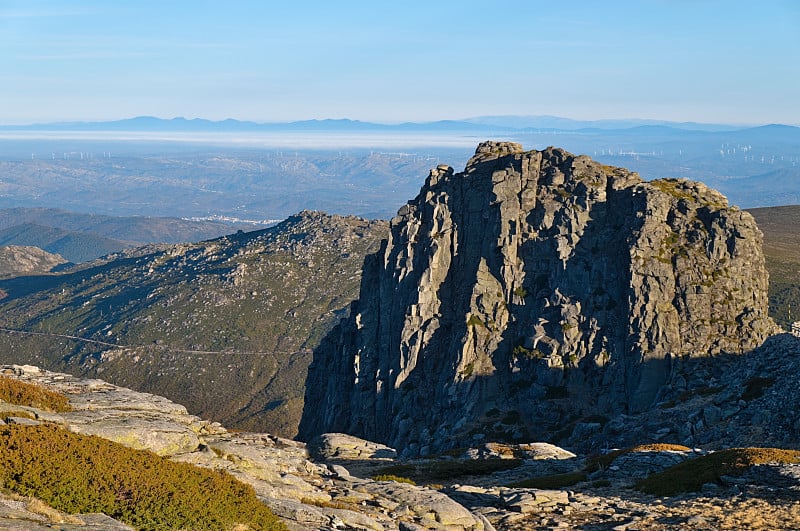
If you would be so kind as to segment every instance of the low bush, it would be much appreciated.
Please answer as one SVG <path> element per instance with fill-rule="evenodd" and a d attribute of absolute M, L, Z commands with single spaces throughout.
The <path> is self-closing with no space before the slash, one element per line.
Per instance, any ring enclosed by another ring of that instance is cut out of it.
<path fill-rule="evenodd" d="M 637 482 L 636 487 L 643 492 L 659 496 L 667 496 L 687 492 L 699 491 L 704 483 L 718 483 L 721 477 L 726 475 L 733 476 L 740 475 L 746 471 L 749 466 L 774 462 L 787 464 L 800 462 L 800 451 L 771 448 L 735 448 L 716 452 L 682 462 L 661 472 L 651 475 L 645 479 Z"/>
<path fill-rule="evenodd" d="M 427 461 L 389 466 L 376 471 L 378 475 L 392 475 L 410 478 L 419 484 L 435 480 L 446 480 L 459 477 L 487 475 L 499 471 L 508 470 L 519 466 L 524 462 L 520 459 L 453 459 L 455 460 Z"/>
<path fill-rule="evenodd" d="M 17 379 L 0 376 L 0 400 L 16 405 L 27 406 L 53 412 L 63 412 L 70 411 L 69 400 L 65 395 L 47 389 L 42 386 L 17 380 Z"/>
<path fill-rule="evenodd" d="M 185 463 L 177 463 L 147 451 L 135 450 L 95 436 L 79 435 L 53 425 L 23 426 L 8 425 L 0 427 L 0 480 L 4 487 L 22 495 L 39 498 L 58 510 L 70 513 L 85 513 L 100 512 L 140 529 L 153 530 L 184 529 L 204 529 L 229 530 L 240 524 L 251 530 L 285 530 L 285 526 L 268 508 L 256 498 L 254 490 L 224 472 L 204 469 Z"/>
<path fill-rule="evenodd" d="M 416 485 L 416 482 L 409 478 L 390 474 L 380 474 L 373 477 L 372 479 L 376 481 L 392 481 L 400 483 L 405 483 L 413 485 Z"/>

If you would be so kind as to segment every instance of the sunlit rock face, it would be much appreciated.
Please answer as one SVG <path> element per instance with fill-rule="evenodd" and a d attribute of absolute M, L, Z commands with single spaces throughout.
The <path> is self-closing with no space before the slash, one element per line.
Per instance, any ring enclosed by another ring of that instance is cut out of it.
<path fill-rule="evenodd" d="M 644 181 L 635 173 L 553 148 L 528 152 L 514 142 L 482 142 L 462 173 L 443 165 L 433 169 L 417 197 L 401 208 L 391 223 L 391 234 L 380 251 L 365 260 L 360 296 L 349 317 L 330 333 L 315 353 L 306 387 L 306 407 L 300 429 L 301 438 L 335 430 L 386 443 L 410 455 L 431 453 L 484 438 L 494 440 L 539 440 L 586 416 L 605 416 L 648 409 L 669 382 L 675 358 L 743 352 L 756 346 L 777 329 L 767 315 L 767 275 L 761 250 L 761 234 L 750 214 L 729 206 L 725 197 L 699 183 L 682 180 Z"/>

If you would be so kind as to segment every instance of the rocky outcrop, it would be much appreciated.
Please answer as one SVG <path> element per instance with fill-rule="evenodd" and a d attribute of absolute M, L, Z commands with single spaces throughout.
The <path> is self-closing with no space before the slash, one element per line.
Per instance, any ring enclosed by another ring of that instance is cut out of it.
<path fill-rule="evenodd" d="M 307 439 L 324 432 L 344 432 L 386 443 L 410 455 L 425 454 L 487 438 L 529 440 L 552 435 L 576 419 L 642 411 L 652 406 L 669 383 L 676 360 L 727 353 L 741 353 L 758 345 L 777 328 L 767 315 L 767 275 L 761 250 L 761 234 L 750 215 L 728 205 L 724 196 L 699 183 L 672 179 L 644 182 L 636 174 L 554 148 L 527 152 L 514 142 L 481 143 L 461 174 L 444 164 L 432 170 L 418 196 L 400 209 L 382 249 L 365 260 L 360 296 L 350 314 L 316 349 L 306 385 L 306 406 L 299 435 Z"/>
<path fill-rule="evenodd" d="M 492 526 L 446 495 L 426 487 L 354 477 L 343 466 L 311 462 L 305 444 L 264 433 L 230 433 L 218 423 L 206 421 L 187 413 L 185 408 L 162 397 L 134 391 L 94 379 L 83 379 L 44 370 L 34 366 L 0 366 L 0 375 L 40 385 L 68 396 L 72 411 L 52 414 L 37 408 L 0 403 L 0 422 L 54 423 L 78 433 L 95 435 L 133 448 L 149 450 L 173 460 L 224 471 L 253 487 L 258 497 L 294 531 L 346 529 L 374 530 L 439 529 L 474 531 L 491 530 Z M 104 522 L 102 515 L 62 515 L 48 507 L 50 520 L 32 513 L 25 505 L 0 494 L 0 529 L 42 529 L 57 516 L 75 520 L 75 529 L 129 529 L 116 522 Z M 370 442 L 333 436 L 326 439 L 334 446 L 369 448 L 375 450 L 374 460 L 380 466 L 391 464 L 384 455 L 394 456 L 394 450 Z M 12 417 L 8 411 L 25 412 L 32 418 Z M 372 459 L 364 452 L 353 455 L 364 461 Z"/>

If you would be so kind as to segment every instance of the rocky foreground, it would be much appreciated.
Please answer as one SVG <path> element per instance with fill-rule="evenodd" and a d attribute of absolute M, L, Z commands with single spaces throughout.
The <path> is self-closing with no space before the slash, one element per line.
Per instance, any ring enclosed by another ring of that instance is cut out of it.
<path fill-rule="evenodd" d="M 508 445 L 483 442 L 427 460 L 398 460 L 394 449 L 346 435 L 326 434 L 304 444 L 266 434 L 229 432 L 221 426 L 188 414 L 184 407 L 157 396 L 132 391 L 97 380 L 81 379 L 28 366 L 3 366 L 5 376 L 39 384 L 68 395 L 73 411 L 58 414 L 0 403 L 3 418 L 10 423 L 52 422 L 78 433 L 91 434 L 199 466 L 222 469 L 254 487 L 259 497 L 293 529 L 413 530 L 566 529 L 775 529 L 800 528 L 800 464 L 768 464 L 749 467 L 745 473 L 704 484 L 699 492 L 658 498 L 631 488 L 636 480 L 707 452 L 666 444 L 645 446 L 598 460 L 598 456 L 580 456 L 546 443 Z M 35 500 L 4 494 L 0 499 L 0 529 L 131 529 L 103 515 L 64 515 Z M 391 480 L 381 481 L 370 478 L 391 473 L 398 479 L 406 473 L 419 477 L 423 487 Z M 740 409 L 772 407 L 775 399 L 769 390 Z M 783 355 L 798 357 L 800 341 L 782 336 Z M 538 488 L 518 484 L 532 478 L 551 485 Z M 20 409 L 26 409 L 36 420 L 18 417 Z M 707 396 L 697 396 L 697 401 L 713 400 Z M 784 389 L 777 383 L 774 392 Z"/>

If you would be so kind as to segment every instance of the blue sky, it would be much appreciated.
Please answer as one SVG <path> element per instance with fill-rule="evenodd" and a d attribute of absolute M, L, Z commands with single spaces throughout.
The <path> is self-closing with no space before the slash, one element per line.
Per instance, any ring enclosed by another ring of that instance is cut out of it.
<path fill-rule="evenodd" d="M 428 121 L 486 115 L 556 115 L 579 119 L 638 118 L 746 124 L 780 123 L 800 124 L 800 3 L 794 0 L 728 1 L 680 0 L 604 1 L 405 1 L 401 2 L 319 1 L 74 1 L 0 0 L 0 124 L 117 119 L 141 115 L 173 117 L 283 121 L 317 118 L 347 118 L 383 122 Z"/>

